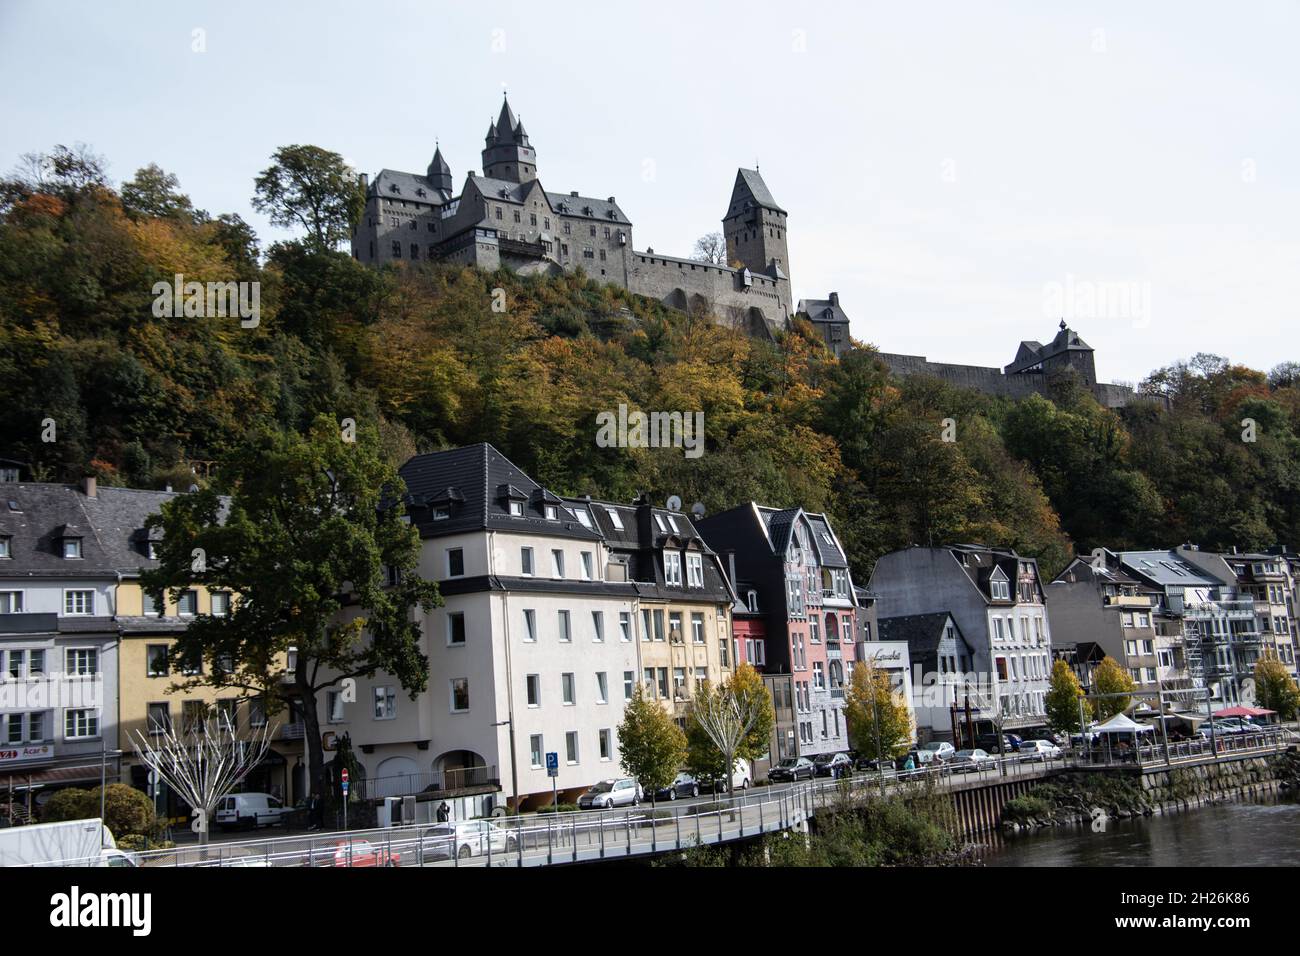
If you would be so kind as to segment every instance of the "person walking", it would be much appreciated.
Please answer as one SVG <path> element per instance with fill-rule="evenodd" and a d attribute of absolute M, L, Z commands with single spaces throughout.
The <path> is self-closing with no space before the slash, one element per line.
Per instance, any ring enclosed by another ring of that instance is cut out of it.
<path fill-rule="evenodd" d="M 449 821 L 450 807 L 444 800 L 437 809 L 437 818 L 438 822 L 445 822 Z"/>

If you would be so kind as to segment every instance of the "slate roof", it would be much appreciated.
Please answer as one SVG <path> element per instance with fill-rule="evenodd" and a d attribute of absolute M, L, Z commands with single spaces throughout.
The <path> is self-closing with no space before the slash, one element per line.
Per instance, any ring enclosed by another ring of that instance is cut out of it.
<path fill-rule="evenodd" d="M 609 199 L 600 199 L 593 197 L 575 196 L 570 193 L 559 193 L 547 192 L 546 196 L 553 209 L 562 215 L 569 217 L 581 217 L 608 222 L 615 222 L 630 226 L 630 221 L 617 204 Z M 590 213 L 583 212 L 585 208 L 590 208 Z"/>
<path fill-rule="evenodd" d="M 585 498 L 569 498 L 564 501 L 571 511 L 587 511 L 612 553 L 627 559 L 629 578 L 636 583 L 641 596 L 731 603 L 735 596 L 719 557 L 709 546 L 688 514 L 650 506 L 646 503 L 628 505 Z M 683 585 L 669 587 L 666 582 L 662 554 L 665 546 L 702 555 L 704 589 L 686 587 L 686 567 L 683 561 Z M 618 515 L 621 528 L 614 524 L 611 512 Z M 664 521 L 666 530 L 659 529 L 658 520 Z"/>
<path fill-rule="evenodd" d="M 880 641 L 907 642 L 913 661 L 923 662 L 927 655 L 934 656 L 944 635 L 945 625 L 952 617 L 948 611 L 899 616 L 878 619 L 877 630 Z M 966 639 L 956 620 L 952 619 L 955 633 L 960 645 L 965 647 L 967 655 L 973 655 L 974 650 Z"/>
<path fill-rule="evenodd" d="M 749 198 L 758 206 L 783 213 L 787 212 L 778 205 L 757 169 L 752 170 L 744 168 L 739 168 L 732 198 L 733 205 L 739 199 Z"/>
<path fill-rule="evenodd" d="M 829 323 L 849 323 L 849 318 L 840 305 L 837 299 L 800 299 L 796 311 L 806 315 L 814 322 Z"/>
<path fill-rule="evenodd" d="M 425 175 L 394 170 L 385 168 L 376 175 L 370 186 L 369 195 L 392 200 L 402 200 L 439 206 L 449 201 L 451 197 L 446 191 L 440 189 Z M 391 188 L 397 186 L 396 192 Z"/>
<path fill-rule="evenodd" d="M 1171 550 L 1133 551 L 1119 552 L 1118 556 L 1126 570 L 1161 587 L 1173 586 L 1180 587 L 1216 587 L 1224 583 L 1190 564 Z"/>
<path fill-rule="evenodd" d="M 809 513 L 806 516 L 811 527 L 813 541 L 817 550 L 820 564 L 827 567 L 838 568 L 848 568 L 847 560 L 825 516 L 821 514 Z"/>
<path fill-rule="evenodd" d="M 487 442 L 460 448 L 416 456 L 407 461 L 398 472 L 407 485 L 407 511 L 424 538 L 477 530 L 498 530 L 575 538 L 581 540 L 600 540 L 600 533 L 584 527 L 566 507 L 558 505 L 558 521 L 545 518 L 545 504 L 560 501 Z M 444 497 L 453 490 L 461 500 L 452 499 L 450 518 L 435 521 L 430 505 L 434 498 Z M 507 489 L 515 489 L 523 499 L 523 516 L 509 515 Z"/>
<path fill-rule="evenodd" d="M 1004 370 L 1009 375 L 1033 366 L 1052 356 L 1071 351 L 1094 351 L 1072 330 L 1065 326 L 1062 320 L 1060 332 L 1045 346 L 1035 341 L 1026 340 L 1021 342 L 1015 358 Z"/>
<path fill-rule="evenodd" d="M 96 577 L 138 573 L 141 568 L 157 566 L 147 556 L 144 521 L 178 493 L 99 486 L 95 497 L 88 497 L 80 486 L 48 483 L 5 483 L 0 492 L 0 534 L 11 535 L 11 559 L 0 565 L 0 576 Z M 62 556 L 60 531 L 71 527 L 81 538 L 81 559 L 66 559 Z M 11 501 L 18 505 L 16 511 L 9 506 Z"/>
<path fill-rule="evenodd" d="M 1042 583 L 1035 559 L 1021 556 L 1010 550 L 967 544 L 958 544 L 948 549 L 972 583 L 987 602 L 992 602 L 990 582 L 996 570 L 1001 570 L 1009 582 L 1010 604 L 1018 601 L 1019 564 L 1023 562 L 1033 565 L 1035 572 L 1035 581 L 1042 597 Z"/>

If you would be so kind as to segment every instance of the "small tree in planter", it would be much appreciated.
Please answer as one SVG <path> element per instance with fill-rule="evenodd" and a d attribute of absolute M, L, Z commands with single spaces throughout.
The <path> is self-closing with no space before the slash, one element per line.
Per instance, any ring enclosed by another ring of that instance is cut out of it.
<path fill-rule="evenodd" d="M 223 713 L 194 723 L 184 732 L 178 732 L 173 725 L 158 728 L 156 732 L 148 734 L 137 730 L 132 745 L 138 759 L 163 780 L 193 808 L 192 813 L 196 818 L 192 826 L 202 845 L 207 845 L 212 815 L 221 799 L 231 793 L 262 760 L 274 733 L 274 727 L 268 723 L 250 730 L 248 739 L 241 739 L 228 715 Z"/>
<path fill-rule="evenodd" d="M 621 766 L 625 773 L 637 780 L 643 790 L 648 791 L 653 805 L 656 791 L 671 784 L 686 757 L 687 747 L 685 735 L 659 703 L 645 698 L 642 687 L 638 685 L 630 702 L 626 705 L 624 719 L 617 729 L 621 756 Z"/>

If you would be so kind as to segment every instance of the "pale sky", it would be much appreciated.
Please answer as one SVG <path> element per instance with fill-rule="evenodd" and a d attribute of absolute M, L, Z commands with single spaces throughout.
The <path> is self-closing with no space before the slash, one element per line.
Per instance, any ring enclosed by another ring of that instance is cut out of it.
<path fill-rule="evenodd" d="M 117 184 L 152 160 L 177 175 L 197 206 L 253 221 L 265 245 L 280 235 L 249 207 L 253 179 L 278 145 L 309 143 L 336 150 L 372 176 L 382 167 L 422 172 L 439 139 L 458 185 L 479 165 L 484 135 L 505 90 L 530 133 L 546 189 L 615 197 L 633 221 L 635 247 L 686 256 L 698 236 L 719 229 L 737 167 L 758 164 L 775 198 L 789 212 L 791 273 L 797 299 L 839 291 L 855 336 L 887 350 L 970 364 L 1006 365 L 1021 339 L 1050 339 L 1062 312 L 1096 352 L 1101 379 L 1135 382 L 1155 367 L 1208 350 L 1261 369 L 1300 356 L 1300 56 L 1300 3 L 969 3 L 455 3 L 85 2 L 0 0 L 0 170 L 12 170 L 20 154 L 82 140 L 106 157 Z"/>

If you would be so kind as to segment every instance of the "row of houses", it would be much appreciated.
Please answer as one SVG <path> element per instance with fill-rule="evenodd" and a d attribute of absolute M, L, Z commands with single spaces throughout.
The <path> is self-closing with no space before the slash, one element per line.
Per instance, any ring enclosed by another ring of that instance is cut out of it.
<path fill-rule="evenodd" d="M 1043 727 L 1051 664 L 1064 658 L 1089 686 L 1092 668 L 1106 655 L 1120 662 L 1155 705 L 1172 709 L 1248 701 L 1254 661 L 1271 651 L 1295 673 L 1297 555 L 1283 547 L 1266 554 L 1213 554 L 1188 547 L 1152 552 L 1095 552 L 1044 582 L 1035 560 L 1005 549 L 969 544 L 904 549 L 880 557 L 866 586 L 856 584 L 829 517 L 799 508 L 775 509 L 751 502 L 708 516 L 653 504 L 564 497 L 544 487 L 487 443 L 414 457 L 402 467 L 408 516 L 423 541 L 417 573 L 439 583 L 444 605 L 419 615 L 429 674 L 427 689 L 413 697 L 383 672 L 323 696 L 319 720 L 327 753 L 346 738 L 355 752 L 366 797 L 408 796 L 450 801 L 458 817 L 485 813 L 506 802 L 528 809 L 619 773 L 618 725 L 638 685 L 684 726 L 696 687 L 725 680 L 742 661 L 758 670 L 771 693 L 777 717 L 767 758 L 753 768 L 756 779 L 780 759 L 850 749 L 844 699 L 855 664 L 866 661 L 886 670 L 915 713 L 918 739 L 968 740 L 995 727 L 1029 733 Z M 155 563 L 145 522 L 173 493 L 98 487 L 91 478 L 81 485 L 0 483 L 0 787 L 11 805 L 30 806 L 60 786 L 118 778 L 144 788 L 147 781 L 131 750 L 131 735 L 198 719 L 212 707 L 224 708 L 244 727 L 268 720 L 264 703 L 229 690 L 172 691 L 191 665 L 172 659 L 171 643 L 196 615 L 228 613 L 235 596 L 196 588 L 159 608 L 139 589 L 139 573 Z M 296 803 L 308 797 L 302 716 L 293 705 L 279 716 L 271 752 L 246 785 Z"/>

